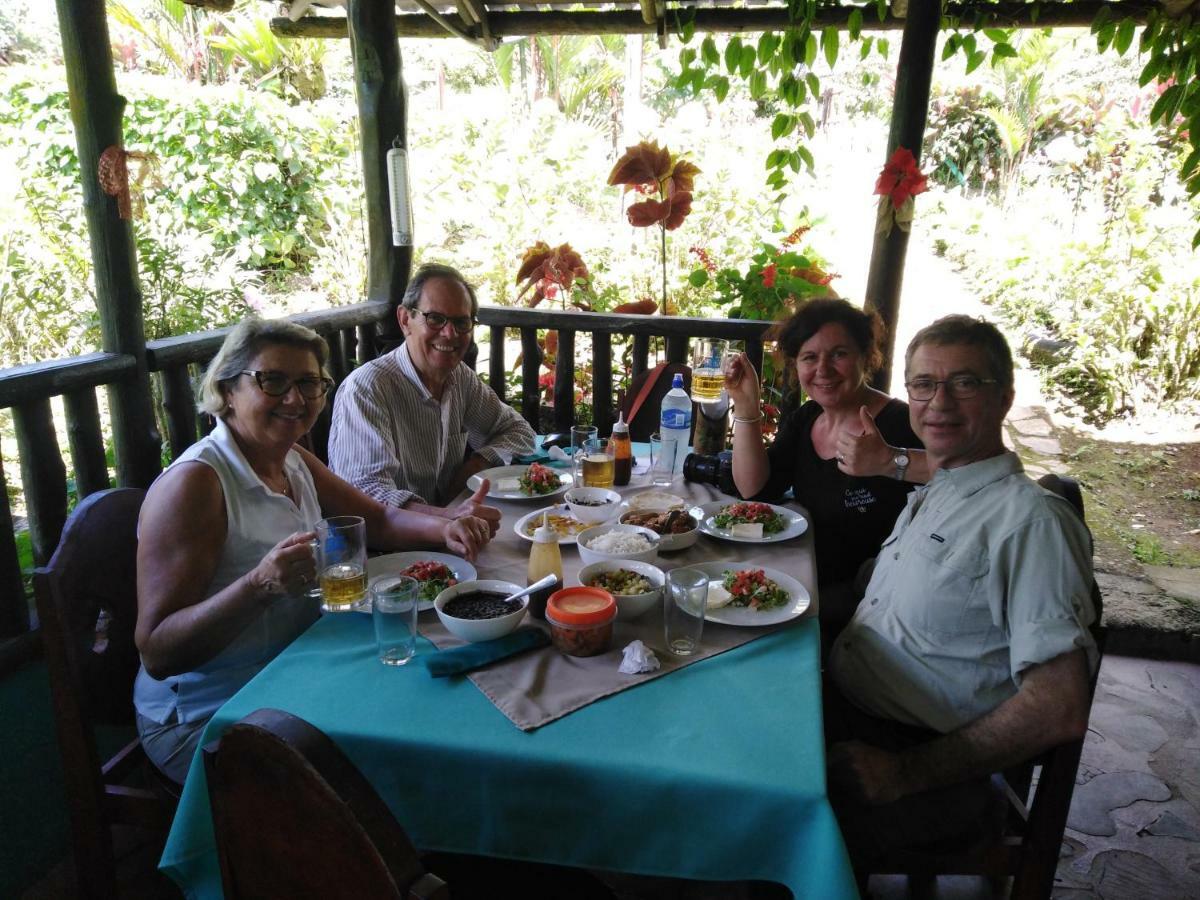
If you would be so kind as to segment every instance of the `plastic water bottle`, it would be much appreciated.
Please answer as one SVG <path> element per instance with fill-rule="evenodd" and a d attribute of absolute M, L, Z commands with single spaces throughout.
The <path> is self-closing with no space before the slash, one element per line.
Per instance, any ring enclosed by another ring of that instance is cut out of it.
<path fill-rule="evenodd" d="M 683 449 L 687 447 L 692 421 L 692 401 L 683 386 L 683 378 L 681 374 L 675 374 L 671 390 L 665 395 L 661 406 L 660 419 L 660 433 L 662 440 L 660 459 L 655 461 L 653 481 L 657 484 L 672 480 Z"/>

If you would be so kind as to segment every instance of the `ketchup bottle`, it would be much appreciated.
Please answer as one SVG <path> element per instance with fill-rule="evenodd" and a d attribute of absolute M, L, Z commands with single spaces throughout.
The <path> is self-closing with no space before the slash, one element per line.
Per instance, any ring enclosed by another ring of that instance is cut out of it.
<path fill-rule="evenodd" d="M 611 439 L 614 449 L 614 486 L 625 486 L 630 483 L 632 468 L 632 452 L 628 426 L 623 420 L 623 410 L 619 416 L 618 422 L 614 424 L 611 435 Z"/>

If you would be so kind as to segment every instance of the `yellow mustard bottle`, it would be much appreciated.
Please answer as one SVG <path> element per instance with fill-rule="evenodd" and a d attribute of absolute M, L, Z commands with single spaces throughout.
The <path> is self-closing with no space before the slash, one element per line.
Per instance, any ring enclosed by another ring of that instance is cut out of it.
<path fill-rule="evenodd" d="M 563 574 L 561 554 L 557 533 L 548 524 L 548 512 L 543 515 L 543 523 L 535 530 L 527 568 L 527 585 L 531 585 L 548 575 L 553 574 L 556 578 L 555 584 L 531 594 L 528 610 L 531 616 L 544 621 L 549 597 L 563 587 Z"/>

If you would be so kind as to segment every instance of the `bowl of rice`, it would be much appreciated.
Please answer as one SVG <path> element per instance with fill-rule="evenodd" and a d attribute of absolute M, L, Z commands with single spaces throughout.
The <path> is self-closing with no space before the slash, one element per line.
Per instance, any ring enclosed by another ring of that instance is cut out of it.
<path fill-rule="evenodd" d="M 615 523 L 601 525 L 586 529 L 579 534 L 577 544 L 581 560 L 586 564 L 616 560 L 630 560 L 653 563 L 657 558 L 661 537 L 651 529 L 638 526 Z"/>
<path fill-rule="evenodd" d="M 578 575 L 581 585 L 602 588 L 612 594 L 617 605 L 618 619 L 627 621 L 643 615 L 659 602 L 665 581 L 665 575 L 662 570 L 648 563 L 628 560 L 611 560 L 589 564 L 581 568 Z"/>

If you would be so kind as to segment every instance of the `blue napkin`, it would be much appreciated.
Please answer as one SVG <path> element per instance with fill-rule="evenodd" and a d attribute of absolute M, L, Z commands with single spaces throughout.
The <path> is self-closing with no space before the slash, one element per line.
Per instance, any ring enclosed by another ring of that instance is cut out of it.
<path fill-rule="evenodd" d="M 466 673 L 507 657 L 548 645 L 551 639 L 544 631 L 535 627 L 523 627 L 505 636 L 489 641 L 470 643 L 460 647 L 442 651 L 426 658 L 426 667 L 433 678 Z"/>

